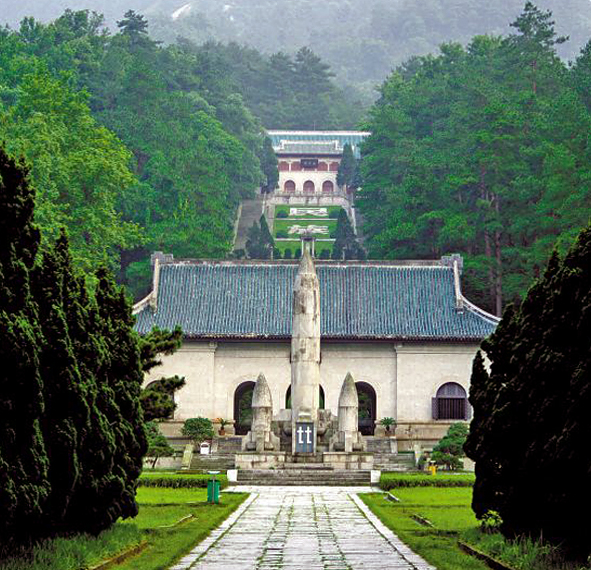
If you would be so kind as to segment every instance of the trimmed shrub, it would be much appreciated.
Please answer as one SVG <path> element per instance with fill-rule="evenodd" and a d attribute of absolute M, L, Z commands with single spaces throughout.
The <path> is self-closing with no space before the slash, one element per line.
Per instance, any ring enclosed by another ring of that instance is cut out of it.
<path fill-rule="evenodd" d="M 283 254 L 284 259 L 292 259 L 293 255 L 292 251 L 290 248 L 286 248 L 284 251 L 284 256 Z"/>
<path fill-rule="evenodd" d="M 157 488 L 206 488 L 208 480 L 212 479 L 210 474 L 202 474 L 162 473 L 142 473 L 139 479 L 139 486 Z M 216 477 L 220 482 L 222 489 L 228 487 L 228 481 L 226 475 L 217 475 Z"/>
<path fill-rule="evenodd" d="M 275 217 L 278 219 L 284 219 L 289 217 L 289 213 L 283 210 L 282 210 L 277 212 Z"/>
<path fill-rule="evenodd" d="M 285 230 L 278 230 L 276 233 L 276 237 L 280 239 L 288 238 L 289 237 L 287 231 Z"/>
<path fill-rule="evenodd" d="M 396 488 L 413 487 L 472 487 L 476 477 L 472 474 L 443 475 L 439 474 L 435 476 L 423 474 L 413 474 L 383 473 L 380 478 L 379 487 L 385 491 Z"/>

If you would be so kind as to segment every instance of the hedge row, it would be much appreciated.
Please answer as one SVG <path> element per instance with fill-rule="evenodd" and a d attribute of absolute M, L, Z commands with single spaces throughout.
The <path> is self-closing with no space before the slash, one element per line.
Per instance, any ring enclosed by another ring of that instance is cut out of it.
<path fill-rule="evenodd" d="M 175 473 L 163 474 L 142 474 L 139 479 L 139 486 L 147 487 L 166 488 L 206 488 L 208 480 L 212 477 L 207 474 L 179 474 Z M 228 481 L 226 476 L 220 474 L 215 477 L 221 484 L 222 489 L 228 486 Z"/>
<path fill-rule="evenodd" d="M 394 488 L 407 487 L 472 487 L 476 478 L 473 474 L 439 474 L 434 476 L 425 474 L 386 474 L 381 474 L 379 486 L 382 490 L 387 491 Z"/>

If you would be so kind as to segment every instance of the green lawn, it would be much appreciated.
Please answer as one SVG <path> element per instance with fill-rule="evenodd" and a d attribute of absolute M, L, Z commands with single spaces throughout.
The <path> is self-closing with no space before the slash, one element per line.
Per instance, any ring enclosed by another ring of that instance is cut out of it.
<path fill-rule="evenodd" d="M 49 540 L 10 559 L 1 559 L 0 566 L 1 570 L 78 570 L 96 565 L 103 560 L 108 559 L 134 546 L 146 543 L 144 550 L 122 563 L 109 567 L 121 570 L 156 570 L 168 568 L 189 551 L 234 511 L 248 495 L 240 493 L 222 494 L 219 506 L 206 504 L 206 490 L 199 488 L 185 488 L 181 489 L 140 487 L 136 495 L 140 508 L 137 518 L 116 523 L 112 528 L 95 537 L 85 535 Z M 183 520 L 177 527 L 172 526 Z"/>
<path fill-rule="evenodd" d="M 470 506 L 472 488 L 415 487 L 394 489 L 393 494 L 401 500 L 399 503 L 389 500 L 385 494 L 366 494 L 360 496 L 370 509 L 412 549 L 440 570 L 487 570 L 488 566 L 483 562 L 462 552 L 458 545 L 458 533 L 476 527 L 477 523 Z M 424 526 L 411 517 L 418 514 L 432 523 L 434 527 Z"/>
<path fill-rule="evenodd" d="M 310 218 L 315 217 L 310 215 L 294 216 L 289 216 L 291 208 L 304 208 L 308 210 L 313 210 L 326 209 L 328 213 L 328 218 L 330 218 L 332 213 L 336 220 L 336 216 L 341 208 L 340 206 L 328 206 L 320 208 L 318 207 L 309 207 L 305 205 L 295 205 L 293 206 L 279 205 L 275 207 L 274 215 L 276 219 L 279 212 L 286 213 L 290 219 L 305 218 Z M 320 219 L 328 219 L 326 218 L 317 218 Z"/>
<path fill-rule="evenodd" d="M 137 518 L 132 521 L 122 523 L 136 526 L 143 531 L 148 542 L 148 546 L 141 554 L 113 567 L 122 570 L 157 570 L 171 566 L 194 546 L 204 538 L 241 504 L 248 495 L 235 493 L 221 494 L 220 505 L 210 505 L 206 503 L 206 489 L 168 489 L 143 487 L 138 489 L 138 501 L 140 505 L 140 512 Z M 192 516 L 176 527 L 170 528 L 162 528 L 173 524 L 190 515 Z"/>
<path fill-rule="evenodd" d="M 385 494 L 366 494 L 360 496 L 370 509 L 412 549 L 440 570 L 484 570 L 489 567 L 483 562 L 463 552 L 458 545 L 459 539 L 516 570 L 585 570 L 588 565 L 566 561 L 559 549 L 528 539 L 507 540 L 499 533 L 487 534 L 480 532 L 478 523 L 471 508 L 472 489 L 468 487 L 407 486 L 392 487 L 391 492 L 400 502 L 393 501 Z M 414 475 L 404 476 L 391 474 L 390 482 L 397 478 L 400 483 Z M 445 473 L 439 483 L 443 483 L 453 475 Z"/>
<path fill-rule="evenodd" d="M 292 256 L 294 256 L 297 249 L 301 248 L 301 241 L 281 240 L 281 241 L 276 239 L 274 243 L 275 247 L 281 251 L 282 257 L 286 248 L 290 248 L 292 252 Z M 323 250 L 327 250 L 332 251 L 332 246 L 335 241 L 326 242 L 314 241 L 315 254 L 317 258 Z"/>

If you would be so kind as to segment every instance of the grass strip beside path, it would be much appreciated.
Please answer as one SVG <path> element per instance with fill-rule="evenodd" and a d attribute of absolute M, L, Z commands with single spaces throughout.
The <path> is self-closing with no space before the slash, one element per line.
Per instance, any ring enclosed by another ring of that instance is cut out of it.
<path fill-rule="evenodd" d="M 0 570 L 77 570 L 96 566 L 147 541 L 147 546 L 139 553 L 109 567 L 121 570 L 159 570 L 171 566 L 204 538 L 236 509 L 246 498 L 248 494 L 236 493 L 222 494 L 219 505 L 206 504 L 206 490 L 199 488 L 165 488 L 139 487 L 137 497 L 140 508 L 137 518 L 119 522 L 96 537 L 84 534 L 47 540 L 35 547 L 16 552 L 12 550 L 0 559 Z"/>
<path fill-rule="evenodd" d="M 159 570 L 171 566 L 202 540 L 237 508 L 246 498 L 248 494 L 236 493 L 222 494 L 219 505 L 210 505 L 206 503 L 206 489 L 143 488 L 138 489 L 138 501 L 140 505 L 140 512 L 137 518 L 132 521 L 121 523 L 137 526 L 143 533 L 149 544 L 139 555 L 113 567 L 119 570 Z M 171 526 L 189 515 L 193 515 L 176 526 Z"/>
<path fill-rule="evenodd" d="M 402 500 L 398 503 L 389 500 L 385 494 L 364 494 L 358 495 L 378 517 L 389 528 L 414 551 L 439 570 L 488 570 L 488 566 L 483 562 L 464 553 L 458 546 L 458 533 L 468 528 L 476 527 L 476 520 L 469 506 L 472 490 L 468 488 L 400 488 L 394 494 Z M 419 515 L 432 523 L 434 528 L 423 526 L 413 519 L 412 515 Z"/>

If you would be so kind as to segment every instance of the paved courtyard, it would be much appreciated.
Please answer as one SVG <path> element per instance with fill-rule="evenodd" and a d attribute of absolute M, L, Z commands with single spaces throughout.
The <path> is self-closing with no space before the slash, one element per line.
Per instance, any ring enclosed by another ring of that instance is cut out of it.
<path fill-rule="evenodd" d="M 252 493 L 248 499 L 217 529 L 171 570 L 262 570 L 266 569 L 335 570 L 435 570 L 406 546 L 372 514 L 357 496 L 358 492 L 372 492 L 371 488 L 339 487 L 253 487 L 242 486 L 234 490 Z"/>

